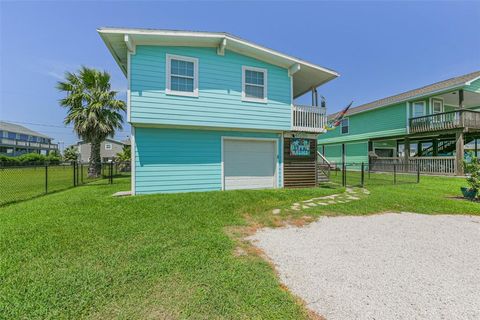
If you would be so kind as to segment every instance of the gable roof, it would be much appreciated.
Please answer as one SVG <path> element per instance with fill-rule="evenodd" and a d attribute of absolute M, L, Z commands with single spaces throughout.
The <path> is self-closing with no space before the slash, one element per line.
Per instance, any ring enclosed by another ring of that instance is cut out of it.
<path fill-rule="evenodd" d="M 466 85 L 475 80 L 480 78 L 480 71 L 470 73 L 455 77 L 425 86 L 381 99 L 352 108 L 348 110 L 347 115 L 351 115 L 362 112 L 386 106 L 410 100 L 431 94 L 461 87 Z M 339 113 L 331 114 L 332 117 Z"/>
<path fill-rule="evenodd" d="M 40 137 L 45 138 L 52 139 L 52 138 L 46 135 L 39 133 L 21 125 L 16 124 L 3 121 L 0 121 L 0 130 L 11 132 L 28 135 Z"/>
<path fill-rule="evenodd" d="M 289 69 L 291 72 L 293 80 L 293 94 L 294 98 L 298 97 L 315 88 L 339 76 L 337 72 L 276 51 L 242 39 L 238 37 L 225 32 L 208 32 L 153 29 L 109 28 L 105 27 L 96 29 L 125 75 L 127 75 L 128 65 L 128 52 L 134 52 L 136 45 L 192 46 L 201 47 L 212 47 L 221 50 L 227 49 L 278 66 Z"/>
<path fill-rule="evenodd" d="M 131 140 L 127 139 L 123 141 L 117 140 L 110 138 L 106 138 L 103 142 L 107 142 L 107 141 L 115 144 L 122 145 L 130 145 L 130 141 Z M 79 140 L 76 144 L 76 145 L 87 144 L 89 144 L 83 141 L 84 140 Z"/>

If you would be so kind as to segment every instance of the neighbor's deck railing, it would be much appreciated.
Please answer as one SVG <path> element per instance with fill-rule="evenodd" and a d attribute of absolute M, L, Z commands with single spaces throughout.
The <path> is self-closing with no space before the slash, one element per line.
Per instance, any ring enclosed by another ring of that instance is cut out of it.
<path fill-rule="evenodd" d="M 412 157 L 408 159 L 408 163 L 405 163 L 405 159 L 402 157 L 398 157 L 388 158 L 386 157 L 370 158 L 370 170 L 373 171 L 387 172 L 392 170 L 392 165 L 396 164 L 400 165 L 397 170 L 402 171 L 415 172 L 419 169 L 423 173 L 432 174 L 451 175 L 455 175 L 455 157 L 451 156 L 439 156 L 435 157 Z"/>
<path fill-rule="evenodd" d="M 410 133 L 420 133 L 425 132 L 446 130 L 466 127 L 480 129 L 480 112 L 465 109 L 439 113 L 419 117 L 409 118 Z"/>
<path fill-rule="evenodd" d="M 300 131 L 316 133 L 320 133 L 325 131 L 324 127 L 325 127 L 327 119 L 325 108 L 323 108 L 316 106 L 307 106 L 293 105 L 292 114 L 293 118 L 293 122 L 292 131 Z"/>

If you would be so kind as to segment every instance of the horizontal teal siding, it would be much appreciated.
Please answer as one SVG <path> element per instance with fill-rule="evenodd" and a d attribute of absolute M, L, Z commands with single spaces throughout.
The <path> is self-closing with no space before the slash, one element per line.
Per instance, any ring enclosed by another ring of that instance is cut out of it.
<path fill-rule="evenodd" d="M 328 144 L 330 145 L 325 145 L 325 151 L 324 155 L 327 159 L 329 162 L 339 164 L 342 162 L 342 148 L 341 144 Z"/>
<path fill-rule="evenodd" d="M 245 56 L 226 50 L 224 57 L 217 55 L 215 48 L 144 46 L 137 46 L 135 55 L 131 56 L 130 76 L 131 102 L 130 122 L 140 124 L 153 124 L 203 126 L 248 129 L 283 130 L 291 130 L 291 84 L 287 69 L 282 68 Z M 199 97 L 189 97 L 170 95 L 165 95 L 166 77 L 166 54 L 179 55 L 198 58 L 199 80 Z M 267 87 L 268 103 L 245 102 L 241 100 L 242 84 L 242 66 L 249 66 L 267 69 Z"/>
<path fill-rule="evenodd" d="M 199 130 L 192 130 L 157 128 L 148 128 L 136 127 L 135 132 L 135 185 L 137 194 L 221 190 L 221 136 L 234 137 L 265 138 L 273 138 L 277 139 L 279 157 L 277 166 L 278 176 L 278 186 L 282 186 L 281 166 L 282 168 L 281 133 L 264 133 L 229 131 Z"/>
<path fill-rule="evenodd" d="M 407 111 L 406 102 L 397 104 L 368 111 L 348 116 L 349 120 L 349 133 L 342 135 L 340 126 L 333 130 L 319 136 L 318 141 L 319 144 L 348 142 L 353 141 L 365 140 L 371 138 L 384 137 L 407 134 Z"/>
<path fill-rule="evenodd" d="M 347 170 L 357 170 L 361 168 L 361 164 L 362 162 L 367 166 L 369 162 L 368 155 L 368 141 L 361 141 L 349 142 L 345 143 L 345 162 L 347 165 Z M 325 144 L 324 147 L 325 151 L 324 155 L 330 163 L 338 165 L 336 166 L 341 166 L 342 162 L 342 144 Z M 323 146 L 322 144 L 319 149 L 321 150 Z"/>

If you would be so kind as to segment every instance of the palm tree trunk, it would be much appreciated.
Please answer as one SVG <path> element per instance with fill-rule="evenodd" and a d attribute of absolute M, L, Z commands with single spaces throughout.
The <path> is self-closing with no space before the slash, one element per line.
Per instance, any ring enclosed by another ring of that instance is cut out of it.
<path fill-rule="evenodd" d="M 96 178 L 100 177 L 101 173 L 101 157 L 100 152 L 101 142 L 97 140 L 96 140 L 91 143 L 91 150 L 89 168 L 89 172 L 88 174 L 89 178 Z"/>

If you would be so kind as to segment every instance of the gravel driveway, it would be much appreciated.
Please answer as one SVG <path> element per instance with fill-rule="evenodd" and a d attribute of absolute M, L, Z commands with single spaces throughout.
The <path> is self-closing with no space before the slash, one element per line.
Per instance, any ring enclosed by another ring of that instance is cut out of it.
<path fill-rule="evenodd" d="M 306 302 L 308 307 L 329 320 L 348 319 L 480 319 L 480 216 L 424 215 L 408 213 L 398 214 L 389 213 L 362 217 L 325 217 L 303 228 L 292 227 L 261 230 L 250 238 L 256 246 L 263 250 L 275 265 L 282 282 Z"/>

